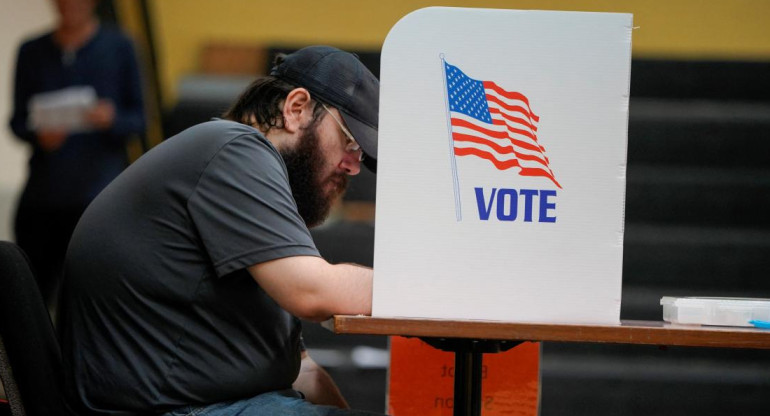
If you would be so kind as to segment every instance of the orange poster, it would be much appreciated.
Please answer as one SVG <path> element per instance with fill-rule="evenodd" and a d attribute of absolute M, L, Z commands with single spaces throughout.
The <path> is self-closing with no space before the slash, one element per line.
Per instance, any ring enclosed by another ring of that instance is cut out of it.
<path fill-rule="evenodd" d="M 388 413 L 393 416 L 405 416 L 416 415 L 427 416 L 452 415 L 454 401 L 453 397 L 454 379 L 454 353 L 441 351 L 434 348 L 416 338 L 391 337 L 391 357 L 388 399 Z M 540 343 L 525 342 L 506 352 L 483 354 L 481 403 L 483 416 L 503 415 L 537 416 L 539 406 L 539 367 Z"/>

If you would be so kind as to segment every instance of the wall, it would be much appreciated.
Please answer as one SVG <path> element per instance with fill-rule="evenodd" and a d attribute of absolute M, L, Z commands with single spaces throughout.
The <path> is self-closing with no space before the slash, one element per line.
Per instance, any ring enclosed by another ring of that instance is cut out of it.
<path fill-rule="evenodd" d="M 634 13 L 634 25 L 640 27 L 633 35 L 634 57 L 674 57 L 692 59 L 725 59 L 770 60 L 770 25 L 765 24 L 770 12 L 770 1 L 758 0 L 705 1 L 699 0 L 583 0 L 487 0 L 483 1 L 379 0 L 295 0 L 288 2 L 244 0 L 164 0 L 152 2 L 153 23 L 159 54 L 160 75 L 166 107 L 174 103 L 175 88 L 180 76 L 197 71 L 199 50 L 206 42 L 223 40 L 246 43 L 282 44 L 302 44 L 325 43 L 343 46 L 379 49 L 389 30 L 401 17 L 416 9 L 433 5 L 495 8 L 627 12 Z"/>
<path fill-rule="evenodd" d="M 56 17 L 50 0 L 0 0 L 0 33 L 0 84 L 0 120 L 3 124 L 0 128 L 0 239 L 7 240 L 12 238 L 12 216 L 18 195 L 26 175 L 26 163 L 28 156 L 28 149 L 14 138 L 8 126 L 12 108 L 13 81 L 16 56 L 19 44 L 24 39 L 53 26 Z"/>

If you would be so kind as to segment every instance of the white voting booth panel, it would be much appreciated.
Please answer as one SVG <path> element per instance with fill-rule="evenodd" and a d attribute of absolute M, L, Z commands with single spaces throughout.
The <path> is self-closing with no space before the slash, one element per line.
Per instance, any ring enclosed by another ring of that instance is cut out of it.
<path fill-rule="evenodd" d="M 632 20 L 631 14 L 443 8 L 427 8 L 411 13 L 397 23 L 387 37 L 382 50 L 373 316 L 500 320 L 536 322 L 618 323 L 620 311 Z"/>

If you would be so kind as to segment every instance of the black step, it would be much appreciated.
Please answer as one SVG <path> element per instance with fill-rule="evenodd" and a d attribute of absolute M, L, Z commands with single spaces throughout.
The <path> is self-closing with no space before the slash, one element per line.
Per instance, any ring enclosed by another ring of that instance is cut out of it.
<path fill-rule="evenodd" d="M 770 103 L 728 103 L 712 101 L 694 101 L 639 99 L 632 99 L 630 106 L 628 154 L 629 167 L 635 164 L 695 166 L 747 168 L 770 167 Z"/>
<path fill-rule="evenodd" d="M 686 415 L 713 416 L 729 414 L 766 415 L 770 407 L 770 395 L 766 394 L 770 384 L 770 351 L 730 349 L 672 347 L 663 349 L 655 346 L 569 343 L 544 343 L 541 358 L 541 415 Z"/>
<path fill-rule="evenodd" d="M 680 60 L 644 59 L 634 59 L 632 63 L 631 76 L 631 97 L 687 98 L 701 98 L 727 100 L 747 100 L 770 101 L 770 62 L 731 61 Z"/>
<path fill-rule="evenodd" d="M 686 225 L 731 226 L 748 226 L 766 229 L 770 227 L 770 169 L 721 169 L 678 167 L 663 167 L 637 164 L 628 166 L 626 205 L 626 223 L 676 223 Z"/>

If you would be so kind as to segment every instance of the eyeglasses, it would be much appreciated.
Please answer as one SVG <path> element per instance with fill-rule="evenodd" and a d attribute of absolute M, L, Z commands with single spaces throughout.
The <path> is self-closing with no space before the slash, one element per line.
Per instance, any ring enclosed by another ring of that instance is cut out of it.
<path fill-rule="evenodd" d="M 364 161 L 365 155 L 360 146 L 351 133 L 341 122 L 330 110 L 324 103 L 321 103 L 324 109 L 325 109 L 338 125 L 347 138 L 348 139 L 345 150 L 346 152 L 351 153 L 359 152 L 358 161 Z"/>

